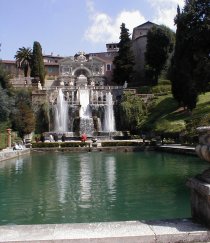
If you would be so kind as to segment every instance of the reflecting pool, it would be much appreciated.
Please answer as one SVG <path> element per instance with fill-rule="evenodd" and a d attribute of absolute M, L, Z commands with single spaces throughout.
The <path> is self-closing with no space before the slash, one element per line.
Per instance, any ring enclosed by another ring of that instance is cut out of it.
<path fill-rule="evenodd" d="M 203 161 L 196 157 L 192 156 L 177 155 L 165 153 L 147 152 L 125 153 L 117 153 L 93 152 L 91 153 L 31 153 L 33 155 L 2 162 L 0 164 L 0 224 L 36 224 L 59 223 L 94 222 L 103 221 L 139 220 L 158 219 L 180 218 L 190 217 L 190 197 L 188 188 L 186 188 L 185 183 L 188 177 L 191 177 L 201 172 L 209 166 L 209 163 Z"/>

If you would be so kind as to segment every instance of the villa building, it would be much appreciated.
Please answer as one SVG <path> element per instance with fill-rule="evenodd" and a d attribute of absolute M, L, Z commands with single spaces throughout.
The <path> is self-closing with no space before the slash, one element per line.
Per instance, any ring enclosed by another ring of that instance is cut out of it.
<path fill-rule="evenodd" d="M 135 77 L 136 82 L 141 81 L 143 76 L 144 70 L 144 54 L 146 50 L 147 36 L 148 31 L 156 24 L 153 23 L 148 21 L 148 22 L 138 26 L 133 29 L 132 38 L 132 46 L 135 60 L 135 64 L 134 69 L 136 74 Z M 92 58 L 95 62 L 100 63 L 100 69 L 102 69 L 97 72 L 103 72 L 104 82 L 109 85 L 112 84 L 113 60 L 117 53 L 119 49 L 118 47 L 118 43 L 107 43 L 106 46 L 107 51 L 105 52 L 92 53 L 86 54 L 84 53 L 88 60 Z M 43 59 L 45 68 L 46 75 L 45 77 L 46 81 L 45 82 L 47 86 L 51 86 L 52 83 L 60 76 L 61 70 L 64 66 L 63 65 L 67 59 L 74 59 L 76 56 L 82 54 L 76 54 L 71 57 L 63 57 L 58 55 L 56 56 L 52 53 L 49 55 L 43 55 Z M 11 78 L 11 83 L 16 87 L 20 87 L 26 84 L 31 84 L 31 80 L 29 77 L 24 79 L 23 70 L 17 68 L 15 60 L 2 60 L 1 62 L 6 71 L 10 72 Z"/>

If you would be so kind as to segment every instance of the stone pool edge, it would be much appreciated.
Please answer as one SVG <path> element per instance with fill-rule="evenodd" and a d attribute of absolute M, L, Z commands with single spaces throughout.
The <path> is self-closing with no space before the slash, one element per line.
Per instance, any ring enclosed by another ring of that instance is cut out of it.
<path fill-rule="evenodd" d="M 18 225 L 0 226 L 0 242 L 9 243 L 9 242 L 18 243 L 47 243 L 51 242 L 55 243 L 76 242 L 81 242 L 85 243 L 89 242 L 94 243 L 115 243 L 119 242 L 134 243 L 161 243 L 190 242 L 205 242 L 210 241 L 210 231 L 205 227 L 192 221 L 191 219 L 180 219 L 178 220 L 170 220 L 148 221 L 134 221 L 112 222 L 88 223 L 60 224 L 27 225 Z"/>
<path fill-rule="evenodd" d="M 4 150 L 0 151 L 0 162 L 3 161 L 11 159 L 22 156 L 28 154 L 30 154 L 31 151 L 30 148 L 25 148 L 21 150 L 15 150 L 7 148 L 8 149 L 2 149 Z"/>

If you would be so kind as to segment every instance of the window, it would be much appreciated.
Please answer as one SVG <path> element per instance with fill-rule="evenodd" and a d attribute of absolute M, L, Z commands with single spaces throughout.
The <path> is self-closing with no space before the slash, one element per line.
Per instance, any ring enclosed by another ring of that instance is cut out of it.
<path fill-rule="evenodd" d="M 106 71 L 111 71 L 111 64 L 107 64 L 106 67 Z"/>

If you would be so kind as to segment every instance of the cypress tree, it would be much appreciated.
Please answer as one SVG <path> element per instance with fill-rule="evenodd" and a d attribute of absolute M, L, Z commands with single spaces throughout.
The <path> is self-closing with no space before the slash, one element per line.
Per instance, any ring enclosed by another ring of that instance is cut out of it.
<path fill-rule="evenodd" d="M 200 0 L 186 0 L 184 8 L 181 13 L 179 7 L 177 10 L 177 15 L 175 19 L 175 22 L 177 26 L 176 39 L 176 43 L 174 55 L 172 61 L 170 78 L 172 82 L 172 92 L 174 97 L 178 102 L 186 107 L 191 110 L 196 107 L 197 98 L 200 92 L 205 92 L 209 78 L 210 74 L 209 68 L 210 64 L 210 59 L 209 55 L 210 51 L 210 39 L 209 16 L 209 2 Z"/>
<path fill-rule="evenodd" d="M 134 58 L 133 53 L 131 47 L 131 41 L 130 37 L 129 30 L 126 28 L 124 23 L 123 22 L 120 28 L 121 28 L 120 40 L 119 45 L 119 50 L 117 55 L 114 59 L 113 62 L 114 66 L 113 75 L 113 81 L 121 85 L 122 85 L 126 82 L 124 81 L 130 82 L 132 79 L 134 62 Z"/>
<path fill-rule="evenodd" d="M 43 59 L 42 53 L 42 49 L 40 43 L 36 41 L 35 41 L 33 45 L 32 63 L 31 68 L 31 76 L 35 78 L 36 81 L 40 80 L 40 81 L 43 87 L 44 86 L 45 76 L 45 71 Z"/>

